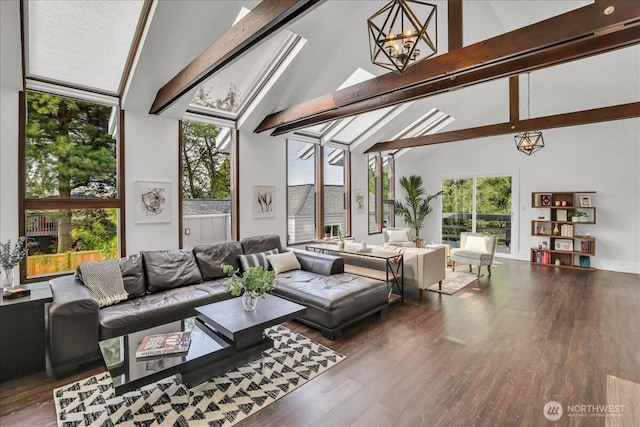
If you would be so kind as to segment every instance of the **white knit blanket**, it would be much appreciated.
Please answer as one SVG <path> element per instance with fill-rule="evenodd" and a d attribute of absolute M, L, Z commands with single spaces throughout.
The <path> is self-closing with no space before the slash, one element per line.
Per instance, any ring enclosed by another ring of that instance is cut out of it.
<path fill-rule="evenodd" d="M 121 271 L 117 260 L 104 260 L 102 261 L 83 263 L 79 265 L 83 283 L 95 294 L 100 307 L 108 306 L 127 299 L 128 295 L 125 289 Z"/>

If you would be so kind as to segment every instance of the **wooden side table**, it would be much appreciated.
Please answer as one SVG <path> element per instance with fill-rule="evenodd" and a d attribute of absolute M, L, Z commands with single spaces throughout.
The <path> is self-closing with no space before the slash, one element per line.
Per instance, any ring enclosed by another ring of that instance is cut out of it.
<path fill-rule="evenodd" d="M 30 296 L 14 299 L 8 299 L 0 297 L 0 383 L 45 370 L 46 350 L 45 311 L 45 305 L 52 301 L 52 292 L 48 282 L 41 282 L 22 286 L 29 288 L 31 292 Z"/>

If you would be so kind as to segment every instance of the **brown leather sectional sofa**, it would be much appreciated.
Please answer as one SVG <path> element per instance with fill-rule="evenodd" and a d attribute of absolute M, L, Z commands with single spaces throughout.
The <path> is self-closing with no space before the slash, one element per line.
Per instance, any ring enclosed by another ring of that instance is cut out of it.
<path fill-rule="evenodd" d="M 50 280 L 53 295 L 48 314 L 48 354 L 53 374 L 58 378 L 75 372 L 80 365 L 101 358 L 97 342 L 107 339 L 193 316 L 195 307 L 231 298 L 223 289 L 224 282 L 228 279 L 221 267 L 222 262 L 240 268 L 238 255 L 258 253 L 276 248 L 282 251 L 279 235 L 249 237 L 240 241 L 203 245 L 187 250 L 146 251 L 118 260 L 129 299 L 116 304 L 100 308 L 94 294 L 85 286 L 78 274 Z M 344 273 L 344 264 L 342 258 L 303 251 L 294 251 L 302 269 L 278 274 L 275 294 L 308 307 L 307 314 L 298 320 L 321 329 L 325 337 L 334 338 L 340 335 L 343 327 L 376 312 L 385 312 L 387 307 L 387 287 L 383 282 Z"/>

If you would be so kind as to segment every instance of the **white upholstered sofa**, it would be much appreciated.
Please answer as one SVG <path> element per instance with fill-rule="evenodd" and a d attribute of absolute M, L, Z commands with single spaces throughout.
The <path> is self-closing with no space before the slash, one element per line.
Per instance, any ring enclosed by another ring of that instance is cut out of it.
<path fill-rule="evenodd" d="M 403 247 L 389 246 L 387 249 L 382 246 L 373 246 L 372 251 L 395 251 L 403 253 L 404 265 L 404 285 L 414 287 L 419 289 L 420 297 L 420 301 L 423 301 L 424 290 L 438 282 L 440 290 L 445 276 L 445 247 L 427 248 Z M 350 266 L 385 271 L 387 266 L 383 260 L 376 259 L 362 256 L 346 254 L 341 254 L 345 261 L 345 271 L 350 271 Z M 364 274 L 361 269 L 351 271 L 360 274 Z M 353 246 L 356 248 L 360 246 Z"/>

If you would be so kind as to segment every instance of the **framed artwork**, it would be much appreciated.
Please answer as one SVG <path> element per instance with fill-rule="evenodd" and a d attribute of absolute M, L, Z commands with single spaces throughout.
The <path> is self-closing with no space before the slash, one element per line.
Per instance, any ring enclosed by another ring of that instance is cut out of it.
<path fill-rule="evenodd" d="M 364 191 L 362 190 L 356 190 L 355 195 L 355 206 L 357 211 L 363 211 L 365 207 L 365 198 Z"/>
<path fill-rule="evenodd" d="M 557 250 L 569 251 L 573 251 L 573 240 L 565 239 L 556 239 L 555 241 L 555 245 L 554 249 Z"/>
<path fill-rule="evenodd" d="M 254 186 L 253 196 L 254 212 L 254 218 L 268 218 L 275 217 L 275 186 Z"/>
<path fill-rule="evenodd" d="M 171 221 L 171 181 L 166 181 L 134 180 L 135 208 L 135 223 L 162 223 Z"/>
<path fill-rule="evenodd" d="M 541 194 L 540 197 L 541 206 L 551 206 L 551 194 Z"/>
<path fill-rule="evenodd" d="M 591 202 L 590 196 L 580 196 L 580 207 L 592 207 Z"/>

